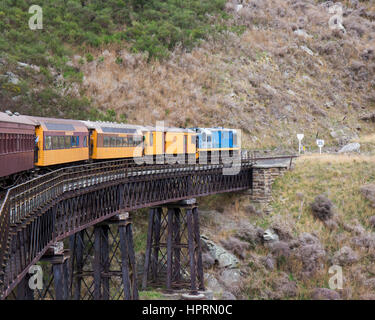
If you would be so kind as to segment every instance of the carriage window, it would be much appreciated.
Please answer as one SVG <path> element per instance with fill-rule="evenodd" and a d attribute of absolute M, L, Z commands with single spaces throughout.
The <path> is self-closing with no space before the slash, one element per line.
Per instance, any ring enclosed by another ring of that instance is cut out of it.
<path fill-rule="evenodd" d="M 79 136 L 72 136 L 71 139 L 71 146 L 74 147 L 79 147 Z"/>
<path fill-rule="evenodd" d="M 211 135 L 208 135 L 207 138 L 207 142 L 211 142 Z"/>
<path fill-rule="evenodd" d="M 3 140 L 3 135 L 4 134 L 0 133 L 0 154 L 3 154 L 4 152 L 4 148 L 3 144 L 4 138 Z"/>
<path fill-rule="evenodd" d="M 71 147 L 71 137 L 69 136 L 65 136 L 65 148 L 67 149 Z"/>
<path fill-rule="evenodd" d="M 115 147 L 116 145 L 116 138 L 115 137 L 111 137 L 110 140 L 110 145 L 111 147 Z"/>
<path fill-rule="evenodd" d="M 58 136 L 58 142 L 59 140 L 58 146 L 59 144 L 59 149 L 64 149 L 65 147 L 65 136 Z"/>
<path fill-rule="evenodd" d="M 150 146 L 153 146 L 153 134 L 151 131 L 150 136 Z"/>
<path fill-rule="evenodd" d="M 117 137 L 116 140 L 116 145 L 117 147 L 121 147 L 122 145 L 122 138 L 121 137 Z"/>
<path fill-rule="evenodd" d="M 52 136 L 52 149 L 58 149 L 59 147 L 58 136 Z"/>
<path fill-rule="evenodd" d="M 83 146 L 86 147 L 87 147 L 87 136 L 84 136 Z"/>
<path fill-rule="evenodd" d="M 110 138 L 108 137 L 104 137 L 104 147 L 109 147 L 110 145 Z"/>
<path fill-rule="evenodd" d="M 206 141 L 206 135 L 204 132 L 202 135 L 202 140 L 205 141 Z"/>
<path fill-rule="evenodd" d="M 191 144 L 193 144 L 193 146 L 196 142 L 196 140 L 194 136 L 191 136 Z"/>
<path fill-rule="evenodd" d="M 128 144 L 129 146 L 133 146 L 134 143 L 133 138 L 134 137 L 130 136 L 128 138 Z"/>
<path fill-rule="evenodd" d="M 122 138 L 122 147 L 126 147 L 127 145 L 127 137 L 123 137 L 125 138 Z"/>
<path fill-rule="evenodd" d="M 46 136 L 45 139 L 45 150 L 51 150 L 52 148 L 52 137 L 50 136 Z"/>
<path fill-rule="evenodd" d="M 233 145 L 237 145 L 237 134 L 235 133 L 233 133 Z"/>

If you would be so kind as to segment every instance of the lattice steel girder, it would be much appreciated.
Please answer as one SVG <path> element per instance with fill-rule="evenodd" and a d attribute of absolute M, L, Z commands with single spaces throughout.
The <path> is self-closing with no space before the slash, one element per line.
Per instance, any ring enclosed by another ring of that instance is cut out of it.
<path fill-rule="evenodd" d="M 124 211 L 131 211 L 145 207 L 156 206 L 185 199 L 218 193 L 244 190 L 252 187 L 252 167 L 242 167 L 238 175 L 224 176 L 221 168 L 193 171 L 195 170 L 181 171 L 170 173 L 166 172 L 148 175 L 133 176 L 118 180 L 99 183 L 85 182 L 87 187 L 76 190 L 63 192 L 61 197 L 53 197 L 59 193 L 51 187 L 51 197 L 42 196 L 52 199 L 42 203 L 41 207 L 25 215 L 20 222 L 11 226 L 9 233 L 9 238 L 3 266 L 0 266 L 0 293 L 2 298 L 6 297 L 25 275 L 30 266 L 34 264 L 41 258 L 48 247 L 54 243 L 87 228 L 112 217 Z"/>

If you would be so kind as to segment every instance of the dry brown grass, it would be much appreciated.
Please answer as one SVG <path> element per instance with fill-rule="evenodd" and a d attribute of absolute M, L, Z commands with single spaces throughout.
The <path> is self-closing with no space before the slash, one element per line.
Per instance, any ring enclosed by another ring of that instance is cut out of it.
<path fill-rule="evenodd" d="M 358 112 L 363 108 L 370 110 L 375 109 L 367 101 L 370 81 L 375 76 L 371 73 L 364 78 L 348 70 L 353 60 L 361 60 L 360 54 L 373 42 L 365 37 L 349 35 L 342 39 L 336 38 L 327 26 L 329 14 L 319 7 L 312 5 L 292 8 L 287 1 L 256 1 L 257 7 L 252 9 L 250 16 L 240 15 L 227 23 L 234 25 L 248 24 L 246 31 L 241 35 L 229 33 L 204 42 L 189 53 L 177 48 L 168 60 L 163 62 L 155 61 L 148 65 L 142 55 L 131 56 L 126 49 L 115 46 L 109 48 L 103 62 L 99 62 L 104 50 L 93 52 L 96 60 L 83 66 L 85 77 L 83 85 L 87 93 L 100 108 L 113 108 L 120 114 L 126 114 L 129 122 L 154 125 L 156 120 L 166 120 L 172 126 L 225 126 L 234 127 L 244 130 L 243 147 L 248 148 L 273 148 L 279 145 L 296 148 L 297 144 L 295 133 L 305 131 L 305 145 L 314 146 L 317 133 L 333 146 L 337 143 L 327 134 L 332 130 L 344 127 L 356 135 L 358 125 Z M 302 28 L 312 37 L 305 39 L 292 33 L 295 26 Z M 302 50 L 301 45 L 310 48 L 315 55 L 311 56 Z M 369 124 L 362 123 L 362 132 L 373 130 Z M 332 53 L 326 53 L 326 45 L 333 47 Z M 120 64 L 115 63 L 118 56 L 124 61 Z M 371 61 L 363 61 L 366 69 Z M 355 17 L 355 21 L 361 22 L 363 18 Z"/>

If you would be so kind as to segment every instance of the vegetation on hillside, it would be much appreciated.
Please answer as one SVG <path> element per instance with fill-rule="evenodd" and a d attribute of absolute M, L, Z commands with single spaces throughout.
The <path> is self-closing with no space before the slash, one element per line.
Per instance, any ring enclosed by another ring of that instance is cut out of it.
<path fill-rule="evenodd" d="M 1 0 L 0 8 L 0 71 L 3 75 L 0 79 L 0 98 L 1 110 L 9 108 L 15 111 L 37 115 L 81 118 L 104 119 L 107 115 L 92 109 L 92 99 L 85 96 L 85 92 L 79 87 L 84 77 L 79 67 L 94 60 L 91 51 L 95 48 L 102 48 L 112 44 L 122 47 L 127 47 L 132 53 L 145 52 L 148 60 L 166 58 L 177 45 L 190 49 L 197 41 L 225 28 L 219 19 L 226 19 L 229 15 L 223 11 L 225 0 L 170 0 L 166 1 L 156 0 L 149 1 L 141 0 L 108 1 L 98 0 L 35 1 L 19 0 Z M 32 14 L 28 13 L 30 5 L 39 5 L 43 10 L 43 30 L 30 30 L 28 22 Z M 10 71 L 17 75 L 19 81 L 9 82 L 6 73 Z M 76 66 L 72 62 L 73 54 L 81 54 Z M 29 64 L 20 68 L 19 62 Z M 119 56 L 116 61 L 121 64 Z"/>

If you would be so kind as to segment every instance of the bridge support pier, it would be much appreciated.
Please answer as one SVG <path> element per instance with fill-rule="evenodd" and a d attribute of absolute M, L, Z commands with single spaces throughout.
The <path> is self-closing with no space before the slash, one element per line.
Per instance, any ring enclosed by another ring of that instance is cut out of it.
<path fill-rule="evenodd" d="M 94 299 L 95 300 L 117 300 L 121 299 L 130 300 L 134 300 L 138 299 L 138 291 L 136 277 L 136 267 L 132 231 L 132 225 L 127 214 L 120 214 L 110 219 L 96 225 L 89 230 L 86 229 L 71 236 L 70 241 L 73 254 L 71 268 L 72 272 L 71 287 L 72 297 L 76 300 Z M 91 265 L 88 263 L 91 259 Z"/>
<path fill-rule="evenodd" d="M 20 282 L 17 287 L 17 291 L 16 298 L 18 300 L 34 300 L 34 295 L 33 291 L 30 287 L 29 284 L 30 276 L 28 273 Z"/>
<path fill-rule="evenodd" d="M 48 263 L 51 267 L 48 273 L 48 269 L 44 268 L 43 272 L 47 273 L 47 277 L 42 277 L 48 280 L 43 283 L 43 288 L 40 290 L 36 289 L 38 293 L 38 299 L 42 300 L 46 299 L 63 300 L 69 300 L 69 270 L 70 250 L 64 250 L 64 246 L 62 242 L 57 242 L 54 246 L 50 247 L 42 258 L 41 258 L 40 262 L 44 263 Z"/>
<path fill-rule="evenodd" d="M 195 203 L 195 199 L 165 205 L 164 207 L 156 207 L 150 209 L 144 272 L 142 282 L 142 288 L 145 289 L 149 281 L 154 284 L 159 285 L 163 283 L 168 290 L 188 287 L 192 294 L 197 294 L 199 290 L 204 290 L 204 283 L 202 257 L 202 252 L 200 240 L 199 217 L 198 208 Z"/>

